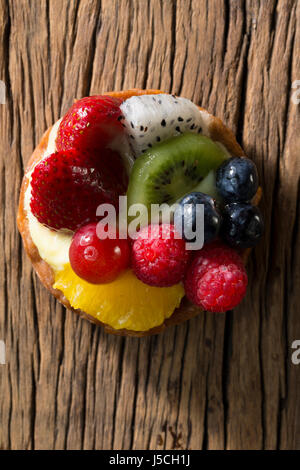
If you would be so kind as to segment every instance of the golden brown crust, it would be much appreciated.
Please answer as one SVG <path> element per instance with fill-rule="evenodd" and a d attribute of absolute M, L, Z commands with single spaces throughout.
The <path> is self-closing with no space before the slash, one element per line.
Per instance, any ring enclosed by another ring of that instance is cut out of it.
<path fill-rule="evenodd" d="M 119 91 L 106 92 L 102 94 L 118 98 L 125 100 L 133 96 L 136 96 L 148 94 L 157 94 L 166 93 L 160 90 L 151 89 L 145 90 L 135 88 L 127 90 Z"/>
<path fill-rule="evenodd" d="M 34 268 L 42 283 L 65 307 L 74 311 L 83 318 L 87 319 L 93 323 L 103 326 L 106 332 L 117 335 L 138 336 L 146 336 L 156 334 L 164 330 L 166 327 L 179 324 L 194 317 L 201 312 L 201 309 L 193 305 L 185 298 L 183 300 L 181 304 L 167 320 L 161 325 L 155 328 L 145 331 L 117 330 L 82 311 L 73 309 L 68 301 L 61 291 L 52 287 L 54 283 L 54 272 L 48 263 L 41 259 L 38 250 L 31 237 L 28 221 L 24 207 L 24 198 L 26 189 L 28 185 L 28 180 L 27 175 L 33 166 L 42 159 L 45 150 L 46 150 L 51 129 L 50 127 L 43 136 L 41 141 L 33 153 L 29 161 L 23 180 L 20 193 L 19 205 L 17 219 L 18 228 L 22 237 L 25 250 L 31 261 Z M 244 155 L 243 151 L 237 142 L 232 132 L 218 118 L 211 116 L 211 121 L 209 127 L 210 133 L 213 139 L 222 143 L 233 155 L 238 156 Z M 104 94 L 125 99 L 135 95 L 163 93 L 158 90 L 149 90 L 133 89 L 131 90 L 116 92 L 109 92 Z M 247 249 L 242 254 L 245 264 L 251 250 Z M 261 196 L 260 188 L 255 198 L 255 203 L 258 204 Z"/>
<path fill-rule="evenodd" d="M 231 130 L 227 128 L 219 118 L 213 117 L 209 127 L 210 136 L 214 141 L 218 141 L 222 143 L 233 156 L 241 156 L 245 155 L 243 150 L 237 142 L 235 137 Z"/>

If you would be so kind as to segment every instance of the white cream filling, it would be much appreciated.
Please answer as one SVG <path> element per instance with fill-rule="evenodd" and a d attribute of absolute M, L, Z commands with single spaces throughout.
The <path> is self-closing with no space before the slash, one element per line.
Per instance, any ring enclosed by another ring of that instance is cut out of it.
<path fill-rule="evenodd" d="M 54 231 L 42 225 L 32 213 L 30 208 L 31 190 L 31 176 L 34 168 L 25 176 L 30 180 L 24 196 L 24 207 L 29 224 L 29 229 L 31 237 L 39 252 L 41 258 L 47 262 L 54 270 L 62 270 L 65 264 L 69 262 L 69 249 L 73 233 L 68 231 Z M 117 139 L 113 141 L 110 147 L 114 150 L 118 150 L 127 163 L 127 168 L 129 172 L 134 161 L 130 154 L 130 150 L 127 139 L 124 136 L 124 139 Z M 56 139 L 61 119 L 55 123 L 50 132 L 47 148 L 44 153 L 42 159 L 45 158 L 56 151 Z M 206 111 L 200 111 L 204 123 L 203 130 L 203 134 L 209 137 L 209 124 L 212 116 Z"/>
<path fill-rule="evenodd" d="M 34 167 L 32 170 L 26 175 L 29 180 L 29 183 L 24 196 L 24 207 L 28 221 L 30 234 L 33 241 L 37 248 L 42 259 L 46 261 L 53 269 L 58 270 L 63 269 L 64 265 L 69 262 L 69 249 L 72 237 L 72 232 L 58 232 L 51 230 L 40 223 L 32 213 L 30 208 L 31 190 L 31 177 Z M 51 128 L 47 147 L 42 158 L 45 158 L 56 151 L 56 147 L 55 142 L 61 119 Z"/>

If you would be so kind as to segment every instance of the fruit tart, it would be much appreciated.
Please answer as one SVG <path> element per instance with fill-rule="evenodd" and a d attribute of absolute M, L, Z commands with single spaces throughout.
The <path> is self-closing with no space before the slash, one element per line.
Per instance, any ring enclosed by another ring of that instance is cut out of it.
<path fill-rule="evenodd" d="M 160 332 L 168 325 L 181 323 L 204 310 L 214 313 L 224 312 L 237 306 L 245 295 L 247 284 L 245 264 L 249 249 L 256 244 L 263 232 L 262 215 L 257 206 L 260 196 L 257 171 L 253 162 L 247 158 L 231 132 L 221 121 L 187 99 L 155 90 L 133 90 L 87 97 L 76 101 L 66 114 L 47 131 L 30 159 L 22 183 L 18 213 L 18 226 L 27 253 L 39 278 L 52 294 L 68 308 L 115 334 L 143 336 Z"/>

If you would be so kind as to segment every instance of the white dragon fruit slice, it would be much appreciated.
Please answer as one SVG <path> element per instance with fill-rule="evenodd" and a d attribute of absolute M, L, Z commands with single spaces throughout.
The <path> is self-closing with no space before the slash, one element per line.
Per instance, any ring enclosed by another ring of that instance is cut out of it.
<path fill-rule="evenodd" d="M 208 127 L 208 113 L 199 110 L 197 106 L 188 99 L 166 94 L 159 94 L 155 95 L 148 95 L 134 96 L 124 101 L 120 107 L 122 114 L 121 122 L 126 129 L 132 152 L 135 158 L 137 157 L 156 144 L 177 135 L 188 132 L 199 133 L 209 136 Z"/>

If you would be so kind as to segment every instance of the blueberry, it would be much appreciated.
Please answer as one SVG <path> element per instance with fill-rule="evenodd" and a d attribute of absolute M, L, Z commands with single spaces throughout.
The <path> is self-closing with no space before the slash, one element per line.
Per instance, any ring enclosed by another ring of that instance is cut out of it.
<path fill-rule="evenodd" d="M 253 161 L 245 157 L 233 157 L 223 163 L 218 169 L 216 175 L 216 186 L 222 198 L 227 202 L 247 202 L 251 200 L 255 194 L 258 188 L 258 175 L 256 167 Z"/>
<path fill-rule="evenodd" d="M 179 202 L 174 214 L 174 224 L 177 229 L 182 227 L 182 235 L 187 241 L 192 242 L 196 240 L 184 236 L 199 229 L 196 225 L 196 204 L 204 204 L 204 243 L 212 240 L 217 236 L 221 223 L 221 216 L 216 206 L 215 200 L 206 194 L 199 192 L 192 192 L 182 198 Z"/>
<path fill-rule="evenodd" d="M 221 230 L 221 235 L 231 246 L 244 248 L 254 246 L 262 236 L 264 227 L 262 214 L 258 208 L 248 203 L 232 203 L 225 206 L 223 212 L 223 220 Z"/>

